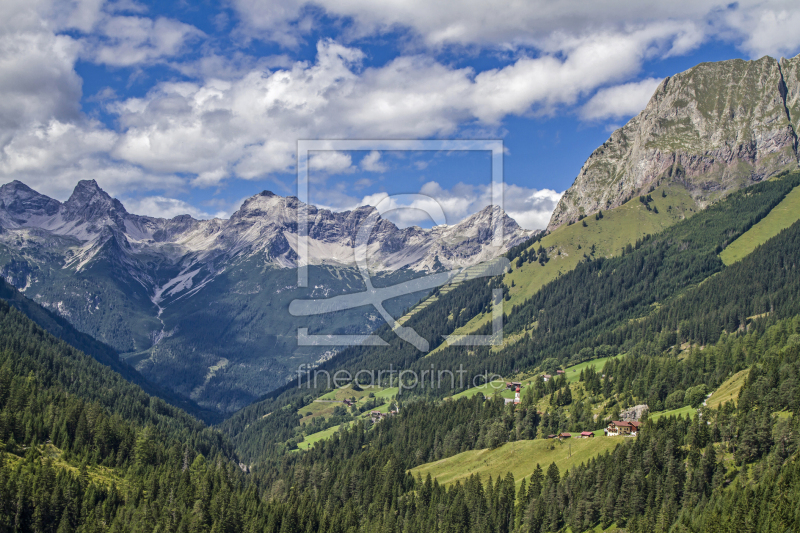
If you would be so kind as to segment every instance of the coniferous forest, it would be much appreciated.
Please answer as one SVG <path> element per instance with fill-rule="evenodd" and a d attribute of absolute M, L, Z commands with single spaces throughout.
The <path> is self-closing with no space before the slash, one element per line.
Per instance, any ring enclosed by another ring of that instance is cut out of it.
<path fill-rule="evenodd" d="M 326 390 L 288 385 L 215 426 L 208 426 L 167 395 L 162 399 L 122 376 L 128 370 L 101 346 L 52 325 L 53 316 L 21 311 L 23 297 L 6 286 L 0 311 L 0 532 L 253 532 L 276 533 L 444 532 L 527 533 L 613 529 L 635 532 L 793 531 L 800 528 L 800 299 L 800 222 L 793 224 L 737 263 L 725 267 L 717 254 L 761 219 L 800 183 L 796 174 L 747 188 L 658 234 L 647 236 L 611 258 L 588 259 L 550 283 L 505 317 L 504 331 L 513 341 L 501 349 L 450 346 L 425 359 L 394 338 L 389 348 L 354 347 L 321 365 L 326 369 L 455 367 L 459 363 L 476 372 L 487 369 L 505 377 L 521 371 L 541 372 L 603 357 L 603 367 L 586 367 L 572 383 L 563 376 L 526 385 L 517 405 L 479 393 L 457 399 L 448 398 L 461 390 L 420 388 L 394 398 L 398 413 L 376 423 L 343 408 L 326 421 L 301 422 L 303 410 Z M 532 465 L 524 478 L 474 473 L 448 485 L 413 473 L 415 468 L 470 452 L 502 449 L 508 442 L 541 440 L 552 434 L 601 429 L 625 407 L 648 404 L 637 438 L 619 438 L 617 446 L 562 471 L 555 462 Z M 505 288 L 501 277 L 467 282 L 440 297 L 408 322 L 433 339 L 452 330 L 449 308 L 465 309 L 456 326 L 485 311 L 493 288 Z M 709 395 L 737 374 L 742 376 L 739 393 L 714 408 L 705 405 Z M 512 264 L 543 260 L 537 239 L 508 252 Z M 340 428 L 304 451 L 297 448 L 300 433 L 336 426 Z"/>

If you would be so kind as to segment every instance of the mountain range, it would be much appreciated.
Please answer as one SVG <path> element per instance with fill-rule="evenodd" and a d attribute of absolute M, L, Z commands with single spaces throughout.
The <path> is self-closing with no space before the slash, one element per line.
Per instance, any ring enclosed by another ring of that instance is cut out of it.
<path fill-rule="evenodd" d="M 663 82 L 647 109 L 616 133 L 617 153 L 608 146 L 593 153 L 546 232 L 526 232 L 496 208 L 488 208 L 453 226 L 399 229 L 367 207 L 336 214 L 266 192 L 249 198 L 229 220 L 162 219 L 133 215 L 91 181 L 82 181 L 64 204 L 15 181 L 0 187 L 0 355 L 0 531 L 337 532 L 341 531 L 550 533 L 568 531 L 796 532 L 800 527 L 800 190 L 794 117 L 797 86 L 784 81 L 793 63 L 778 61 L 780 104 L 770 95 L 775 60 L 704 65 Z M 366 221 L 377 221 L 366 247 L 375 288 L 434 272 L 459 269 L 503 253 L 505 269 L 488 278 L 466 280 L 403 297 L 388 307 L 395 316 L 422 297 L 401 324 L 438 344 L 425 353 L 378 321 L 372 309 L 323 314 L 308 323 L 289 314 L 289 301 L 365 291 L 364 279 L 353 263 L 357 234 Z M 297 327 L 319 334 L 373 332 L 387 342 L 350 346 L 331 356 L 324 346 L 297 346 Z M 446 342 L 451 334 L 493 334 L 496 290 L 503 294 L 502 343 L 493 346 Z M 309 287 L 298 289 L 298 212 L 309 208 Z M 345 384 L 291 374 L 291 367 L 306 361 L 334 376 L 349 374 Z M 506 241 L 500 250 L 490 246 L 496 223 L 503 223 Z M 730 109 L 710 121 L 707 111 L 722 102 Z"/>
<path fill-rule="evenodd" d="M 336 213 L 265 191 L 247 199 L 229 219 L 197 220 L 187 215 L 166 219 L 134 215 L 92 181 L 81 181 L 65 203 L 38 193 L 17 180 L 0 187 L 0 274 L 28 297 L 119 352 L 123 359 L 154 383 L 220 412 L 233 412 L 285 383 L 301 365 L 322 362 L 337 354 L 337 348 L 321 344 L 298 345 L 298 327 L 313 335 L 363 335 L 376 329 L 383 322 L 376 310 L 368 306 L 310 317 L 294 317 L 287 310 L 294 299 L 324 298 L 367 290 L 354 261 L 357 230 L 375 213 L 371 206 Z M 597 254 L 608 256 L 646 234 L 663 229 L 726 197 L 736 190 L 798 167 L 797 129 L 800 118 L 800 58 L 776 60 L 766 57 L 755 61 L 734 60 L 702 64 L 664 80 L 643 110 L 592 153 L 553 213 L 547 233 L 535 255 L 544 268 L 533 273 L 518 273 L 507 281 L 511 306 L 520 304 L 540 286 Z M 365 248 L 375 286 L 388 286 L 430 273 L 467 267 L 510 251 L 538 234 L 521 228 L 497 208 L 488 207 L 455 225 L 400 228 L 379 216 Z M 308 210 L 309 285 L 297 287 L 298 214 L 303 207 Z M 609 211 L 609 238 L 559 232 L 562 228 L 593 214 L 599 219 L 603 210 Z M 423 291 L 387 301 L 387 310 L 396 317 L 428 295 Z M 631 206 L 630 199 L 657 190 L 666 198 L 661 212 L 649 201 Z M 502 223 L 506 243 L 500 250 L 490 245 L 497 223 Z M 485 324 L 489 313 L 481 311 L 467 334 Z M 624 206 L 636 208 L 639 218 L 626 218 Z"/>
<path fill-rule="evenodd" d="M 114 347 L 129 362 L 151 380 L 210 407 L 224 411 L 238 408 L 282 383 L 299 366 L 332 356 L 330 346 L 297 346 L 297 328 L 305 326 L 314 334 L 365 334 L 381 323 L 374 309 L 364 308 L 309 318 L 294 318 L 288 312 L 288 303 L 297 298 L 319 298 L 366 289 L 355 264 L 356 233 L 375 208 L 366 206 L 342 213 L 308 206 L 309 288 L 297 288 L 298 240 L 298 210 L 303 206 L 296 197 L 282 197 L 266 191 L 247 199 L 229 219 L 197 220 L 187 215 L 166 219 L 134 215 L 91 180 L 80 181 L 67 201 L 62 203 L 37 192 L 17 180 L 0 187 L 0 274 L 24 294 L 70 321 L 75 327 Z M 492 258 L 533 236 L 497 208 L 488 207 L 456 224 L 423 229 L 418 227 L 400 228 L 379 216 L 366 246 L 369 268 L 377 284 L 391 284 L 429 273 L 467 267 Z M 389 302 L 387 309 L 397 316 L 422 297 L 423 293 L 408 295 Z M 491 245 L 495 227 L 502 222 L 506 245 L 499 249 Z"/>

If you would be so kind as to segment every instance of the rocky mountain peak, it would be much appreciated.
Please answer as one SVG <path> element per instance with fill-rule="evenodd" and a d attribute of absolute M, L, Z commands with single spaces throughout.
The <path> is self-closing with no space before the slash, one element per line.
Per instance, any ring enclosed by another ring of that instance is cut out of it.
<path fill-rule="evenodd" d="M 800 123 L 800 56 L 779 61 L 767 56 L 755 61 L 733 60 L 702 64 L 665 79 L 658 87 L 644 110 L 617 131 L 588 158 L 571 188 L 562 197 L 547 227 L 551 230 L 580 216 L 619 206 L 633 196 L 647 192 L 651 186 L 664 182 L 677 183 L 686 188 L 701 208 L 732 191 L 798 166 L 797 133 Z"/>
<path fill-rule="evenodd" d="M 11 182 L 0 186 L 0 207 L 13 216 L 22 217 L 23 220 L 31 216 L 49 216 L 55 214 L 58 210 L 61 204 L 57 201 L 39 193 L 18 180 L 15 180 Z"/>
<path fill-rule="evenodd" d="M 113 198 L 100 188 L 95 180 L 80 180 L 76 186 L 70 198 L 63 204 L 65 220 L 71 221 L 79 219 L 89 222 L 94 222 L 105 217 L 118 218 L 125 216 L 127 212 L 121 202 Z"/>

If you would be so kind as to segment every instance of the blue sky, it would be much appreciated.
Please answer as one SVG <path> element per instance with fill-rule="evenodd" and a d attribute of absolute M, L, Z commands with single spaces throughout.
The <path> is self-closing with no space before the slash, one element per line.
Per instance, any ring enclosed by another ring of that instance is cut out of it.
<path fill-rule="evenodd" d="M 543 228 L 561 193 L 571 184 L 588 155 L 617 128 L 642 109 L 661 79 L 704 61 L 792 56 L 800 50 L 800 8 L 796 2 L 555 2 L 391 0 L 379 3 L 370 0 L 145 2 L 132 0 L 3 0 L 0 7 L 0 183 L 18 178 L 41 192 L 65 200 L 79 179 L 95 179 L 135 213 L 171 217 L 185 212 L 197 217 L 228 216 L 245 198 L 267 188 L 281 195 L 295 194 L 295 150 L 297 139 L 503 139 L 505 147 L 506 210 L 526 228 Z M 377 201 L 385 194 L 424 192 L 441 201 L 450 224 L 486 206 L 491 164 L 487 153 L 381 152 L 324 152 L 311 156 L 312 203 L 339 210 Z M 420 213 L 398 218 L 398 224 L 426 224 Z"/>

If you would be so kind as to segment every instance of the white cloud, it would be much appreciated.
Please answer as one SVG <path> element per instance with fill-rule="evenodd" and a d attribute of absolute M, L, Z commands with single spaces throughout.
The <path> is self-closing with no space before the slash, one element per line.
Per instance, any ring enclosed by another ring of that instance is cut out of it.
<path fill-rule="evenodd" d="M 141 190 L 177 188 L 184 182 L 174 174 L 151 172 L 127 161 L 115 160 L 109 155 L 119 139 L 118 134 L 81 113 L 82 80 L 73 69 L 83 46 L 80 40 L 66 35 L 55 35 L 54 29 L 75 29 L 89 32 L 102 18 L 101 3 L 89 0 L 53 3 L 41 0 L 20 1 L 4 0 L 0 5 L 0 98 L 0 176 L 6 180 L 19 179 L 43 193 L 62 199 L 68 197 L 78 180 L 94 178 L 112 194 L 135 189 Z M 97 97 L 110 96 L 107 90 Z"/>
<path fill-rule="evenodd" d="M 565 56 L 524 57 L 505 67 L 476 74 L 471 68 L 453 68 L 424 56 L 401 56 L 380 67 L 361 68 L 362 51 L 330 41 L 319 41 L 316 62 L 296 62 L 289 68 L 270 71 L 254 70 L 231 80 L 210 79 L 201 83 L 161 83 L 142 98 L 133 98 L 110 105 L 108 110 L 118 116 L 122 133 L 112 152 L 113 157 L 141 166 L 155 173 L 185 173 L 202 174 L 197 184 L 210 185 L 228 176 L 256 179 L 293 169 L 297 139 L 370 138 L 423 138 L 454 134 L 465 124 L 483 124 L 496 127 L 505 116 L 555 112 L 560 106 L 569 105 L 598 87 L 635 75 L 652 46 L 667 50 L 683 29 L 671 23 L 627 34 L 606 34 L 563 42 Z M 329 172 L 350 170 L 351 161 L 339 155 L 324 165 Z M 368 170 L 376 155 L 368 155 L 361 167 Z"/>
<path fill-rule="evenodd" d="M 549 222 L 551 215 L 563 193 L 548 189 L 537 190 L 510 185 L 506 187 L 505 198 L 505 205 L 507 214 L 518 222 L 520 226 L 526 229 L 544 229 Z"/>
<path fill-rule="evenodd" d="M 784 56 L 793 56 L 800 48 L 800 5 L 795 1 L 773 1 L 760 4 L 756 6 L 725 10 L 723 18 L 725 25 L 738 34 L 743 40 L 741 47 L 753 57 L 760 57 L 764 55 Z"/>
<path fill-rule="evenodd" d="M 57 36 L 43 27 L 36 14 L 19 2 L 0 3 L 0 63 L 0 149 L 8 143 L 13 133 L 32 124 L 46 122 L 50 120 L 71 121 L 80 117 L 81 78 L 76 74 L 73 68 L 79 49 L 79 43 L 67 36 Z"/>
<path fill-rule="evenodd" d="M 385 164 L 381 163 L 381 156 L 380 152 L 376 151 L 372 151 L 362 159 L 360 164 L 362 169 L 366 171 L 371 172 L 381 173 L 386 172 L 387 168 Z"/>
<path fill-rule="evenodd" d="M 431 220 L 427 213 L 438 210 L 434 203 L 444 211 L 446 223 L 452 225 L 477 212 L 492 203 L 490 184 L 479 186 L 459 183 L 448 189 L 443 188 L 438 182 L 432 181 L 426 183 L 420 188 L 419 193 L 431 199 L 417 199 L 410 203 L 402 204 L 391 199 L 389 206 L 395 210 L 385 216 L 400 227 L 430 224 Z M 506 183 L 503 190 L 504 210 L 524 229 L 542 229 L 546 227 L 551 215 L 563 193 L 547 189 L 540 190 Z M 384 191 L 363 197 L 357 204 L 375 206 L 388 196 Z M 342 203 L 332 208 L 336 210 L 347 210 L 355 208 L 351 198 L 341 198 Z M 406 208 L 400 210 L 401 205 Z"/>
<path fill-rule="evenodd" d="M 309 174 L 312 179 L 314 172 L 320 172 L 328 174 L 350 172 L 354 170 L 352 166 L 352 158 L 349 154 L 338 151 L 331 150 L 327 151 L 313 152 L 309 159 Z"/>
<path fill-rule="evenodd" d="M 174 56 L 182 52 L 189 41 L 200 37 L 204 34 L 193 26 L 174 20 L 161 17 L 154 20 L 149 18 L 136 16 L 108 16 L 99 25 L 99 30 L 87 39 L 86 54 L 93 62 L 118 67 L 124 67 L 147 63 Z"/>
<path fill-rule="evenodd" d="M 346 20 L 340 41 L 396 29 L 408 39 L 405 53 L 379 66 L 364 67 L 365 51 L 328 40 L 320 41 L 312 61 L 291 61 L 286 54 L 257 59 L 239 51 L 224 57 L 209 44 L 200 58 L 181 63 L 186 47 L 207 37 L 195 27 L 168 18 L 146 18 L 146 7 L 128 0 L 109 5 L 100 0 L 2 0 L 0 8 L 0 177 L 24 179 L 59 198 L 79 179 L 93 177 L 115 191 L 176 189 L 188 183 L 210 187 L 231 178 L 256 179 L 293 171 L 297 139 L 342 138 L 426 138 L 496 131 L 507 117 L 560 112 L 595 94 L 579 111 L 584 120 L 622 118 L 640 111 L 658 79 L 635 80 L 645 61 L 688 52 L 710 37 L 728 39 L 752 55 L 767 53 L 791 55 L 800 48 L 800 8 L 796 2 L 747 0 L 734 4 L 690 0 L 656 3 L 567 0 L 563 2 L 423 2 L 419 0 L 390 0 L 378 4 L 365 0 L 317 0 L 306 2 L 233 0 L 240 15 L 239 37 L 273 40 L 289 47 L 298 46 L 326 16 Z M 78 58 L 117 67 L 168 64 L 193 82 L 160 82 L 142 97 L 120 100 L 107 90 L 95 98 L 118 122 L 114 130 L 81 115 L 82 81 L 73 68 Z M 455 56 L 487 47 L 498 51 L 504 66 L 480 72 L 436 59 L 428 50 L 445 47 Z M 530 227 L 539 223 L 554 194 L 524 189 L 517 192 L 527 201 L 512 211 Z M 442 190 L 447 212 L 458 218 L 474 209 L 482 191 Z M 312 163 L 325 172 L 355 171 L 349 154 L 336 153 Z M 360 169 L 380 173 L 386 166 L 377 152 L 362 159 Z M 359 203 L 343 191 L 336 191 L 330 204 Z"/>
<path fill-rule="evenodd" d="M 169 219 L 179 215 L 187 214 L 197 219 L 224 218 L 230 214 L 225 211 L 222 211 L 212 214 L 203 211 L 182 200 L 160 196 L 149 196 L 138 198 L 130 198 L 122 200 L 122 202 L 128 212 L 136 214 Z"/>
<path fill-rule="evenodd" d="M 664 21 L 687 25 L 687 30 L 677 37 L 666 55 L 679 55 L 696 47 L 706 38 L 723 37 L 739 45 L 754 57 L 765 54 L 794 54 L 800 49 L 800 35 L 796 30 L 800 21 L 800 6 L 795 0 L 744 0 L 734 3 L 718 0 L 676 0 L 669 2 L 645 2 L 629 0 L 565 0 L 558 2 L 543 0 L 497 0 L 492 2 L 468 0 L 430 2 L 426 0 L 388 0 L 380 3 L 368 0 L 275 0 L 267 3 L 256 0 L 233 0 L 233 5 L 239 14 L 241 31 L 252 38 L 275 41 L 289 47 L 296 46 L 319 23 L 315 18 L 315 9 L 330 17 L 348 21 L 345 37 L 356 39 L 369 35 L 408 30 L 416 44 L 430 48 L 440 48 L 444 46 L 491 48 L 499 50 L 513 50 L 523 47 L 544 48 L 546 40 L 566 36 L 584 36 L 606 32 L 624 33 Z"/>
<path fill-rule="evenodd" d="M 628 83 L 606 88 L 599 90 L 580 110 L 580 116 L 586 120 L 597 120 L 628 117 L 637 114 L 644 109 L 651 97 L 662 80 L 655 78 L 648 78 L 640 81 Z"/>

